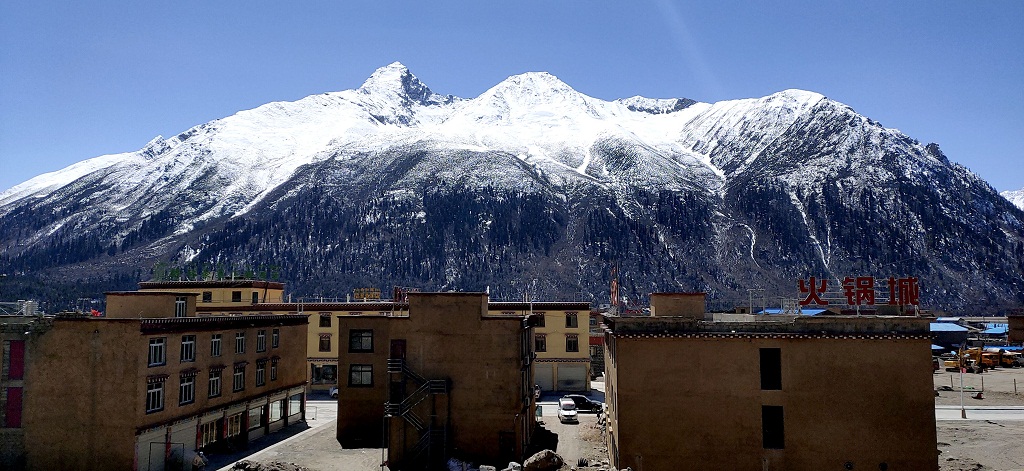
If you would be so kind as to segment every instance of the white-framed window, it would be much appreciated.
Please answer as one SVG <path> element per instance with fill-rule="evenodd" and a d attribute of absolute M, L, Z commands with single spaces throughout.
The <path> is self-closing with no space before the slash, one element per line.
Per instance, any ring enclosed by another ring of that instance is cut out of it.
<path fill-rule="evenodd" d="M 278 359 L 275 358 L 271 360 L 270 376 L 270 380 L 272 381 L 276 381 L 277 379 L 278 363 Z"/>
<path fill-rule="evenodd" d="M 266 361 L 257 361 L 256 366 L 256 386 L 264 386 L 266 381 L 265 375 L 266 369 Z"/>
<path fill-rule="evenodd" d="M 245 353 L 245 332 L 237 332 L 235 336 L 235 353 L 238 354 Z"/>
<path fill-rule="evenodd" d="M 266 330 L 259 330 L 257 333 L 257 352 L 266 352 Z"/>
<path fill-rule="evenodd" d="M 318 347 L 320 352 L 331 352 L 331 334 L 319 334 L 319 343 Z"/>
<path fill-rule="evenodd" d="M 272 348 L 279 348 L 280 344 L 280 330 L 276 328 L 272 330 Z"/>
<path fill-rule="evenodd" d="M 228 438 L 237 436 L 241 434 L 242 426 L 242 422 L 243 412 L 228 417 L 227 420 L 226 431 L 226 435 Z"/>
<path fill-rule="evenodd" d="M 222 334 L 218 333 L 216 334 L 212 334 L 211 339 L 211 357 L 217 357 L 221 356 L 222 348 Z"/>
<path fill-rule="evenodd" d="M 175 299 L 175 317 L 187 317 L 187 297 L 183 296 L 177 296 Z"/>
<path fill-rule="evenodd" d="M 206 447 L 217 440 L 217 421 L 211 421 L 200 425 L 200 430 L 199 447 Z"/>
<path fill-rule="evenodd" d="M 236 392 L 244 390 L 245 384 L 245 365 L 238 365 L 234 367 L 233 374 L 233 392 Z"/>
<path fill-rule="evenodd" d="M 534 352 L 546 352 L 546 334 L 535 334 L 535 339 Z"/>
<path fill-rule="evenodd" d="M 320 312 L 319 315 L 319 327 L 324 328 L 330 328 L 332 324 L 331 313 L 329 312 Z"/>
<path fill-rule="evenodd" d="M 149 338 L 149 344 L 148 363 L 149 367 L 156 366 L 166 365 L 166 337 L 158 337 L 156 338 Z"/>
<path fill-rule="evenodd" d="M 195 401 L 195 375 L 183 375 L 180 377 L 179 400 L 179 405 L 184 405 L 192 403 Z"/>
<path fill-rule="evenodd" d="M 181 340 L 180 359 L 181 362 L 194 362 L 196 355 L 196 335 L 183 335 Z"/>
<path fill-rule="evenodd" d="M 161 411 L 164 409 L 164 380 L 154 380 L 148 382 L 147 386 L 146 407 L 146 414 Z"/>
<path fill-rule="evenodd" d="M 211 370 L 209 374 L 208 391 L 208 397 L 212 398 L 221 396 L 222 390 L 222 369 L 217 369 L 215 370 Z"/>
<path fill-rule="evenodd" d="M 283 399 L 281 400 L 270 402 L 269 420 L 271 423 L 282 419 L 284 415 L 285 400 Z"/>

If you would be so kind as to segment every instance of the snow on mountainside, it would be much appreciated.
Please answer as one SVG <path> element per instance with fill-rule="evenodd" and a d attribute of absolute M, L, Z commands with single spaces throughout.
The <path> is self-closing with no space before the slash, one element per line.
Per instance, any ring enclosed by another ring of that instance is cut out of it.
<path fill-rule="evenodd" d="M 584 95 L 549 73 L 531 72 L 510 77 L 473 99 L 435 93 L 397 61 L 374 72 L 359 88 L 269 104 L 197 126 L 168 139 L 158 137 L 138 151 L 94 158 L 28 181 L 0 194 L 0 272 L 32 273 L 24 286 L 56 277 L 146 277 L 154 261 L 213 266 L 273 261 L 298 290 L 342 293 L 352 286 L 421 286 L 427 289 L 494 290 L 495 295 L 518 296 L 522 280 L 544 274 L 545 293 L 604 293 L 610 266 L 620 266 L 623 287 L 635 298 L 655 290 L 703 290 L 724 303 L 753 285 L 768 287 L 778 296 L 792 296 L 792 279 L 811 274 L 833 278 L 865 273 L 917 275 L 926 281 L 921 295 L 935 305 L 961 308 L 982 298 L 994 303 L 1020 302 L 1024 254 L 1024 215 L 966 169 L 950 163 L 935 144 L 924 145 L 817 93 L 788 89 L 765 97 L 706 103 L 685 99 L 629 98 L 607 101 Z"/>
<path fill-rule="evenodd" d="M 1009 191 L 1005 191 L 1000 194 L 1012 203 L 1017 207 L 1024 210 L 1024 188 L 1019 190 Z"/>

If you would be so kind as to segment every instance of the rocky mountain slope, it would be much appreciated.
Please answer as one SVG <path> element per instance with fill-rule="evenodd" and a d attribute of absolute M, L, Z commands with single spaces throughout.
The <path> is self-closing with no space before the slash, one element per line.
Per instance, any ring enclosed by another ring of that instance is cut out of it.
<path fill-rule="evenodd" d="M 297 295 L 339 296 L 358 286 L 413 286 L 428 290 L 490 290 L 495 298 L 518 298 L 527 290 L 540 297 L 606 302 L 611 268 L 617 265 L 624 292 L 635 301 L 652 291 L 707 290 L 714 308 L 746 303 L 748 288 L 763 288 L 768 306 L 797 296 L 796 279 L 808 277 L 918 276 L 924 307 L 995 313 L 1024 302 L 1024 214 L 964 167 L 951 163 L 935 144 L 924 145 L 816 93 L 790 89 L 763 98 L 704 103 L 686 99 L 659 100 L 636 97 L 608 102 L 581 94 L 548 73 L 514 75 L 472 100 L 434 93 L 398 62 L 375 72 L 360 88 L 267 105 L 195 127 L 171 138 L 157 138 L 137 152 L 98 157 L 28 181 L 0 194 L 0 270 L 11 274 L 0 290 L 4 297 L 48 296 L 67 299 L 113 288 L 130 288 L 137 279 L 156 276 L 195 277 L 266 270 L 285 280 Z"/>

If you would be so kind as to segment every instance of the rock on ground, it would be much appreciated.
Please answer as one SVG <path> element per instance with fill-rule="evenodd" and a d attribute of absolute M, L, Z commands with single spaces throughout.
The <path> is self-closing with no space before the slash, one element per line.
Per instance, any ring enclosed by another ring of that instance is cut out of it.
<path fill-rule="evenodd" d="M 310 471 L 309 468 L 303 467 L 293 463 L 272 462 L 266 463 L 261 463 L 247 460 L 243 460 L 234 464 L 232 469 L 242 471 Z"/>
<path fill-rule="evenodd" d="M 551 450 L 543 450 L 528 458 L 523 464 L 523 471 L 555 471 L 562 467 L 564 463 L 563 458 Z"/>

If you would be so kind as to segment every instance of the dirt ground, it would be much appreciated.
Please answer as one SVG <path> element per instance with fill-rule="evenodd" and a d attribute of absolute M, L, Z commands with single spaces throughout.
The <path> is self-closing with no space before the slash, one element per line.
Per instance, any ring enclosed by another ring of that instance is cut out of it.
<path fill-rule="evenodd" d="M 565 465 L 560 469 L 565 470 L 575 469 L 580 470 L 590 470 L 607 469 L 607 449 L 603 440 L 602 427 L 597 424 L 597 415 L 590 413 L 580 413 L 578 424 L 569 423 L 565 424 L 559 422 L 557 418 L 544 416 L 544 428 L 560 436 L 556 452 L 565 460 Z M 582 466 L 580 459 L 586 460 Z"/>
<path fill-rule="evenodd" d="M 939 466 L 941 471 L 980 470 L 1024 470 L 1024 448 L 1019 445 L 1024 442 L 1024 420 L 986 421 L 979 420 L 953 421 L 939 420 L 937 424 L 937 444 L 939 452 Z M 979 406 L 1024 406 L 1024 368 L 999 368 L 979 374 L 963 374 L 964 406 L 969 408 Z M 933 375 L 934 385 L 939 394 L 935 399 L 937 405 L 951 405 L 956 406 L 960 404 L 960 374 L 941 371 Z M 982 399 L 973 399 L 980 391 Z"/>

